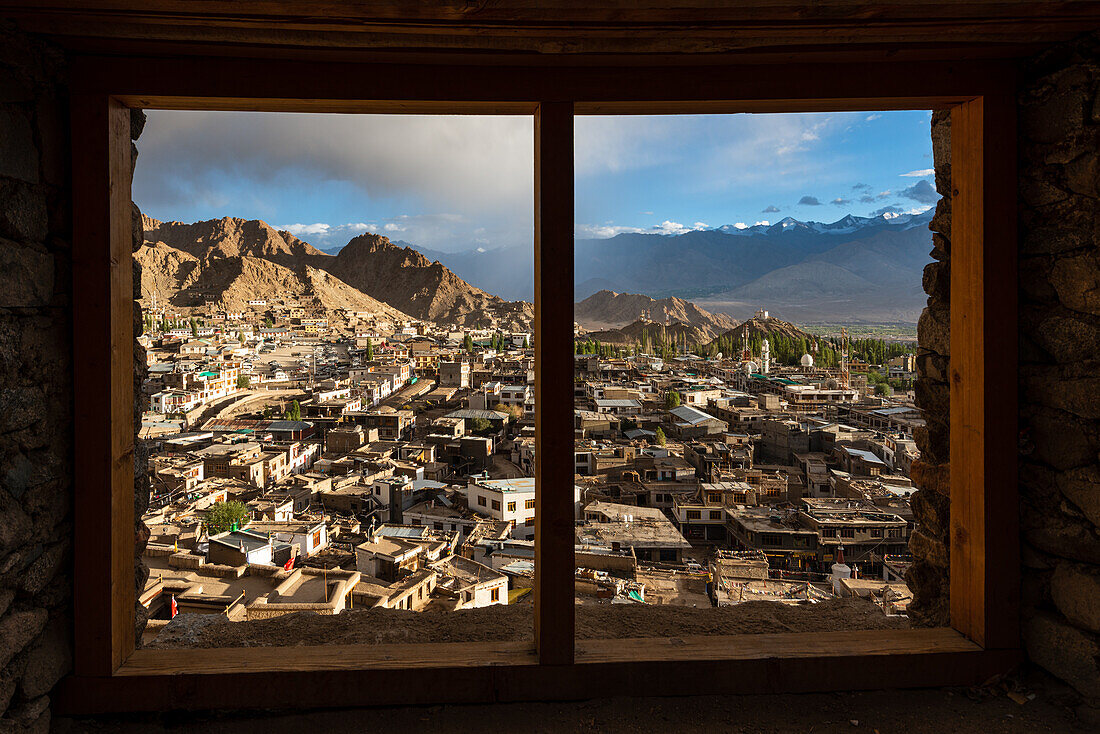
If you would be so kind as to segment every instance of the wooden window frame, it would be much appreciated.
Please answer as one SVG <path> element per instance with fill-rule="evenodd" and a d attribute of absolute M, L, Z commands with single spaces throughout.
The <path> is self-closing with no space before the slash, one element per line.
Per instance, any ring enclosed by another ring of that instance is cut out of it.
<path fill-rule="evenodd" d="M 565 699 L 637 694 L 639 680 L 662 680 L 659 695 L 766 692 L 977 684 L 1019 662 L 1018 508 L 1015 454 L 1017 411 L 1014 68 L 1001 61 L 847 63 L 621 62 L 543 60 L 498 64 L 466 60 L 459 66 L 424 57 L 402 62 L 119 54 L 74 56 L 72 87 L 75 501 L 75 671 L 57 689 L 54 702 L 60 713 L 286 706 L 286 690 L 315 706 Z M 537 453 L 535 643 L 470 643 L 174 650 L 134 650 L 133 353 L 129 108 L 346 112 L 520 114 L 534 116 Z M 573 521 L 573 115 L 894 110 L 952 109 L 951 396 L 951 628 L 613 640 L 574 640 Z"/>

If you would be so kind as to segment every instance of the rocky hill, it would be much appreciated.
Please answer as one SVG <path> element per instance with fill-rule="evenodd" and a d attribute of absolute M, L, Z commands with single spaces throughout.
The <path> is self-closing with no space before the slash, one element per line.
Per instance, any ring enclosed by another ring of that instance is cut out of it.
<path fill-rule="evenodd" d="M 374 234 L 365 234 L 353 238 L 327 265 L 327 269 L 346 283 L 417 318 L 445 324 L 452 323 L 464 326 L 475 326 L 480 323 L 488 324 L 491 319 L 504 328 L 529 328 L 533 321 L 533 305 L 522 301 L 509 302 L 473 286 L 460 278 L 438 261 L 432 262 L 420 252 L 410 247 L 398 247 L 387 238 Z"/>
<path fill-rule="evenodd" d="M 710 330 L 682 322 L 675 322 L 667 325 L 663 322 L 638 320 L 620 328 L 591 331 L 581 335 L 581 339 L 589 339 L 607 344 L 626 345 L 640 345 L 644 343 L 651 345 L 678 345 L 685 344 L 689 347 L 699 344 L 705 344 L 717 337 Z"/>
<path fill-rule="evenodd" d="M 141 266 L 142 299 L 148 302 L 155 291 L 158 301 L 182 308 L 198 308 L 210 300 L 232 310 L 242 309 L 248 300 L 290 298 L 314 302 L 331 309 L 350 309 L 375 312 L 382 317 L 405 320 L 411 318 L 465 326 L 494 323 L 505 329 L 529 329 L 533 321 L 533 307 L 530 303 L 505 301 L 469 284 L 438 262 L 431 262 L 415 250 L 394 245 L 387 238 L 371 234 L 357 236 L 335 256 L 323 252 L 286 231 L 277 230 L 263 221 L 228 218 L 192 223 L 164 222 L 144 217 L 146 244 L 135 254 Z"/>
<path fill-rule="evenodd" d="M 248 256 L 198 257 L 160 242 L 147 242 L 134 254 L 140 266 L 142 303 L 151 304 L 154 292 L 158 303 L 172 305 L 183 310 L 203 307 L 209 301 L 217 304 L 218 308 L 233 311 L 245 310 L 248 300 L 259 299 L 272 300 L 291 299 L 304 303 L 314 303 L 330 309 L 347 309 L 374 313 L 379 318 L 401 321 L 411 320 L 408 315 L 349 286 L 327 272 L 303 263 L 293 268 L 260 257 Z"/>
<path fill-rule="evenodd" d="M 312 258 L 324 257 L 324 253 L 286 231 L 280 231 L 259 220 L 247 220 L 229 217 L 192 223 L 172 222 L 163 222 L 143 216 L 145 239 L 151 242 L 160 242 L 199 258 L 223 258 L 249 256 L 261 258 L 285 265 L 300 265 Z"/>
<path fill-rule="evenodd" d="M 585 328 L 591 330 L 604 330 L 617 329 L 636 322 L 643 312 L 648 312 L 648 319 L 660 323 L 682 323 L 695 327 L 703 333 L 708 340 L 736 325 L 736 320 L 726 314 L 713 314 L 700 308 L 696 304 L 677 297 L 654 299 L 646 295 L 619 293 L 609 290 L 602 290 L 575 304 L 574 319 Z"/>
<path fill-rule="evenodd" d="M 805 339 L 809 342 L 813 341 L 815 337 L 789 322 L 773 317 L 766 318 L 754 317 L 721 334 L 708 345 L 720 346 L 719 341 L 727 344 L 731 343 L 738 347 L 742 342 L 745 328 L 748 328 L 749 337 L 777 335 L 787 337 L 793 340 Z"/>

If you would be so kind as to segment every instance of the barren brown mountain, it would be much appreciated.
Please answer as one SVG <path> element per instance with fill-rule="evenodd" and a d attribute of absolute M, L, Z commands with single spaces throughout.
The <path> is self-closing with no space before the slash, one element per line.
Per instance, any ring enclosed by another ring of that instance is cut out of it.
<path fill-rule="evenodd" d="M 437 261 L 433 262 L 411 247 L 399 247 L 385 237 L 374 234 L 363 234 L 352 239 L 330 263 L 327 269 L 346 283 L 418 318 L 445 324 L 452 323 L 464 326 L 475 326 L 481 323 L 488 324 L 490 314 L 502 328 L 529 328 L 533 320 L 533 305 L 522 301 L 508 302 L 471 285 Z"/>
<path fill-rule="evenodd" d="M 719 336 L 732 339 L 734 344 L 740 344 L 747 326 L 749 338 L 759 335 L 766 336 L 774 334 L 787 337 L 795 340 L 802 339 L 813 341 L 815 337 L 791 323 L 772 317 L 765 319 L 755 317 L 737 325 Z"/>
<path fill-rule="evenodd" d="M 356 237 L 336 256 L 328 255 L 286 231 L 277 230 L 263 221 L 226 218 L 193 223 L 165 222 L 143 218 L 146 242 L 136 255 L 141 266 L 142 299 L 148 301 L 155 290 L 158 300 L 182 308 L 198 308 L 211 301 L 233 310 L 242 308 L 249 299 L 310 299 L 328 308 L 370 311 L 390 319 L 418 319 L 465 326 L 494 323 L 504 329 L 529 329 L 533 320 L 533 306 L 524 302 L 508 302 L 470 285 L 438 262 L 432 263 L 414 249 L 395 246 L 387 238 L 371 234 Z"/>
<path fill-rule="evenodd" d="M 575 304 L 574 319 L 587 330 L 610 330 L 619 329 L 638 321 L 643 312 L 648 312 L 648 320 L 661 323 L 683 323 L 696 328 L 700 333 L 702 339 L 708 341 L 722 332 L 735 326 L 737 322 L 732 317 L 722 313 L 711 313 L 700 308 L 695 304 L 677 297 L 658 299 L 639 294 L 618 293 L 610 290 L 602 290 Z"/>
<path fill-rule="evenodd" d="M 705 344 L 716 336 L 709 330 L 681 322 L 675 322 L 667 325 L 663 322 L 638 320 L 621 328 L 594 331 L 583 334 L 580 339 L 590 339 L 601 343 L 618 345 L 665 344 L 685 345 L 689 348 L 698 344 Z"/>

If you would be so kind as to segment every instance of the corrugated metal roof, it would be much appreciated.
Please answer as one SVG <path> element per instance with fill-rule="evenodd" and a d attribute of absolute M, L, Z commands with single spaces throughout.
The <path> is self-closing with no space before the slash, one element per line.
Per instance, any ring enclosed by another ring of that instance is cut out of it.
<path fill-rule="evenodd" d="M 692 425 L 704 422 L 708 420 L 716 420 L 713 416 L 690 406 L 682 405 L 671 410 L 670 413 L 682 421 Z"/>

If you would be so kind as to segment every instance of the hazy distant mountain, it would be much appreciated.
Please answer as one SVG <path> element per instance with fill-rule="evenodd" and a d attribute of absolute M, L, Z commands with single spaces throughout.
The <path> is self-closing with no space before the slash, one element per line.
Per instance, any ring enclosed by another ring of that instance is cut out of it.
<path fill-rule="evenodd" d="M 731 225 L 676 235 L 626 233 L 607 239 L 576 240 L 575 247 L 575 297 L 578 302 L 602 290 L 646 294 L 655 298 L 679 296 L 713 312 L 745 318 L 761 307 L 796 321 L 915 322 L 924 303 L 920 279 L 931 248 L 930 211 L 922 214 L 872 218 L 849 215 L 833 223 L 804 222 L 788 218 L 774 224 L 740 228 Z M 530 246 L 446 253 L 417 248 L 430 258 L 438 260 L 468 282 L 508 298 L 532 298 L 533 259 Z"/>
<path fill-rule="evenodd" d="M 460 277 L 487 291 L 508 299 L 533 300 L 534 285 L 533 270 L 533 245 L 524 247 L 506 247 L 490 249 L 476 249 L 453 252 L 444 252 L 402 242 L 396 244 L 410 246 L 422 253 L 430 260 L 438 260 Z"/>
<path fill-rule="evenodd" d="M 287 297 L 314 301 L 328 308 L 372 311 L 389 318 L 412 318 L 471 326 L 488 322 L 491 315 L 502 328 L 530 328 L 534 311 L 531 303 L 509 302 L 470 285 L 438 262 L 433 263 L 415 250 L 396 246 L 384 237 L 367 233 L 353 239 L 334 256 L 321 251 L 288 232 L 280 231 L 261 221 L 230 218 L 193 223 L 165 222 L 145 218 L 146 242 L 136 255 L 142 266 L 141 280 L 143 301 L 150 301 L 155 291 L 159 302 L 183 308 L 200 308 L 209 300 L 233 310 L 242 308 L 248 299 Z"/>
<path fill-rule="evenodd" d="M 904 215 L 890 219 L 848 216 L 830 224 L 803 222 L 788 218 L 771 225 L 739 229 L 731 226 L 676 235 L 624 234 L 605 240 L 583 240 L 576 242 L 576 282 L 580 285 L 595 277 L 610 281 L 613 289 L 652 294 L 680 294 L 706 310 L 746 317 L 761 307 L 796 321 L 854 320 L 879 322 L 896 321 L 915 323 L 924 302 L 920 279 L 932 242 L 927 226 L 931 212 L 920 215 Z"/>
<path fill-rule="evenodd" d="M 662 323 L 681 323 L 694 327 L 707 340 L 736 325 L 735 320 L 725 314 L 711 314 L 692 303 L 676 297 L 657 300 L 641 294 L 622 294 L 607 290 L 602 290 L 575 304 L 573 317 L 581 326 L 590 331 L 618 329 L 639 320 L 643 312 L 646 312 L 646 320 Z"/>

